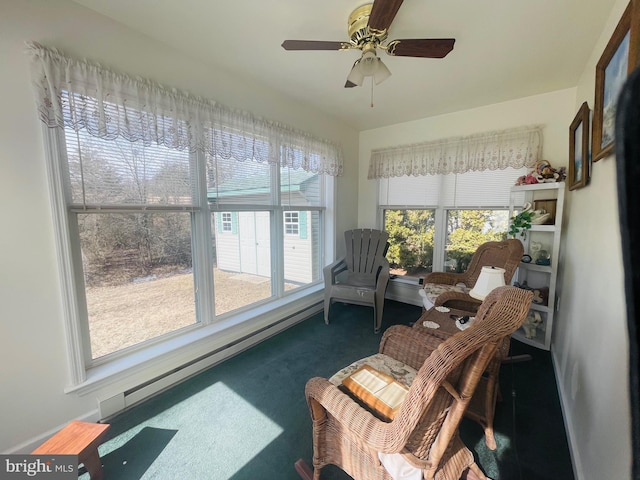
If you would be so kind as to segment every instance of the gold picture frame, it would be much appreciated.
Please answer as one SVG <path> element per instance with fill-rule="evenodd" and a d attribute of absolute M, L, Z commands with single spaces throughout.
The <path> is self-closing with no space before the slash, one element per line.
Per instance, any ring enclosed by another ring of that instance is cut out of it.
<path fill-rule="evenodd" d="M 586 101 L 581 106 L 570 126 L 569 130 L 570 134 L 569 145 L 569 165 L 567 181 L 570 190 L 581 188 L 587 185 L 590 177 L 590 166 L 591 160 L 589 144 L 590 110 Z"/>
<path fill-rule="evenodd" d="M 617 97 L 624 82 L 636 63 L 636 58 L 631 57 L 632 52 L 636 53 L 636 46 L 631 47 L 631 36 L 632 14 L 638 2 L 635 0 L 629 3 L 615 29 L 596 66 L 595 99 L 592 134 L 592 160 L 596 162 L 613 152 L 614 139 L 615 113 Z M 634 31 L 634 41 L 638 35 Z"/>

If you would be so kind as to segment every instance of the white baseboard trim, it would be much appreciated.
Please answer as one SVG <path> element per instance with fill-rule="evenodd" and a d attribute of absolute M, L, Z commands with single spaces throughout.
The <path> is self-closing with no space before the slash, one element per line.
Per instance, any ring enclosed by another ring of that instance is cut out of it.
<path fill-rule="evenodd" d="M 559 376 L 558 361 L 554 353 L 552 345 L 551 355 L 553 368 L 561 406 L 562 415 L 569 448 L 571 461 L 575 479 L 578 480 L 585 478 L 582 471 L 579 451 L 574 447 L 575 443 L 571 440 L 576 437 L 576 435 L 569 420 L 568 412 L 570 412 L 566 399 L 568 398 L 563 388 L 563 384 Z"/>

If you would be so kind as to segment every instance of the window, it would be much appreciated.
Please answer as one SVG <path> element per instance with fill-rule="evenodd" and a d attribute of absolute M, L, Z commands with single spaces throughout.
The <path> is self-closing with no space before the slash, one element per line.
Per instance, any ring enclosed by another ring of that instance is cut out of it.
<path fill-rule="evenodd" d="M 299 212 L 284 212 L 285 217 L 284 219 L 285 229 L 285 235 L 299 235 Z"/>
<path fill-rule="evenodd" d="M 82 311 L 86 311 L 88 338 L 85 355 L 89 359 L 94 360 L 196 323 L 192 244 L 193 238 L 192 214 L 184 208 L 195 203 L 190 185 L 191 163 L 188 154 L 158 146 L 154 147 L 121 139 L 106 140 L 67 128 L 64 132 L 65 169 L 68 173 L 69 204 L 68 209 L 70 246 L 82 260 L 76 267 L 84 280 L 84 288 L 78 295 Z"/>
<path fill-rule="evenodd" d="M 382 224 L 390 236 L 390 247 L 387 255 L 393 274 L 420 277 L 432 271 L 445 271 L 460 272 L 464 271 L 477 247 L 486 241 L 501 240 L 507 238 L 509 193 L 514 182 L 526 169 L 507 169 L 495 171 L 471 172 L 461 174 L 431 175 L 412 177 L 396 177 L 380 179 L 378 193 Z"/>
<path fill-rule="evenodd" d="M 432 271 L 434 250 L 435 218 L 435 209 L 389 209 L 384 211 L 384 228 L 389 234 L 389 241 L 390 245 L 386 257 L 393 267 L 393 273 L 410 276 L 421 276 Z"/>
<path fill-rule="evenodd" d="M 70 243 L 83 260 L 77 267 L 84 279 L 84 291 L 79 296 L 85 304 L 88 338 L 87 359 L 91 362 L 185 327 L 212 321 L 196 314 L 204 308 L 197 304 L 195 293 L 198 283 L 207 281 L 194 273 L 193 264 L 206 268 L 207 257 L 195 259 L 209 248 L 214 251 L 212 297 L 213 313 L 218 316 L 282 295 L 287 291 L 318 281 L 322 257 L 316 240 L 322 236 L 322 175 L 303 171 L 291 171 L 255 161 L 246 161 L 239 165 L 231 159 L 209 158 L 206 168 L 200 173 L 196 156 L 161 146 L 150 146 L 117 138 L 110 141 L 66 128 L 64 148 L 69 181 Z M 292 203 L 316 206 L 316 211 L 284 211 L 279 204 L 282 198 L 291 203 L 294 191 L 300 197 Z M 199 175 L 209 178 L 206 200 L 198 198 L 193 180 Z M 199 218 L 210 215 L 211 246 L 197 244 L 207 228 Z M 274 179 L 287 187 L 287 196 L 272 187 Z M 282 280 L 271 266 L 279 263 Z M 283 219 L 282 223 L 273 221 L 277 212 Z"/>
<path fill-rule="evenodd" d="M 462 210 L 449 208 L 446 212 L 447 218 L 444 265 L 443 270 L 458 273 L 466 271 L 473 255 L 479 245 L 488 241 L 500 241 L 507 239 L 508 221 L 508 210 L 502 209 L 487 210 L 483 209 L 470 209 Z"/>
<path fill-rule="evenodd" d="M 61 256 L 68 315 L 70 355 L 75 385 L 84 381 L 86 370 L 151 342 L 227 318 L 243 310 L 277 300 L 284 304 L 289 290 L 320 283 L 325 237 L 332 238 L 332 221 L 325 213 L 333 197 L 331 176 L 340 174 L 342 166 L 338 147 L 310 135 L 209 102 L 105 70 L 94 64 L 88 76 L 85 62 L 78 63 L 39 46 L 33 46 L 37 108 L 46 128 L 56 229 Z"/>
<path fill-rule="evenodd" d="M 227 232 L 228 233 L 232 232 L 232 213 L 230 212 L 222 212 L 221 215 L 221 232 L 223 233 Z"/>

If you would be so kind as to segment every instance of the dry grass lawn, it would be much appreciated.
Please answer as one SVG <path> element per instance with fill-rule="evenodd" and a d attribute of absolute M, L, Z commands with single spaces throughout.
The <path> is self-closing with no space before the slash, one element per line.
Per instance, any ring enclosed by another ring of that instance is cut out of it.
<path fill-rule="evenodd" d="M 190 272 L 162 278 L 116 286 L 87 288 L 87 301 L 92 352 L 92 357 L 96 358 L 196 323 L 193 276 Z M 216 305 L 216 314 L 221 314 L 268 297 L 272 294 L 270 279 L 243 274 L 236 274 L 215 270 L 214 274 Z M 294 285 L 287 285 L 287 289 L 294 288 Z"/>

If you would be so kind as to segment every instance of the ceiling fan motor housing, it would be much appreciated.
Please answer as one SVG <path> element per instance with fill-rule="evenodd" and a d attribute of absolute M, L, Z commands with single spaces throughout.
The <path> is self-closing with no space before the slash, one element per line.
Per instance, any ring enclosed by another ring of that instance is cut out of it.
<path fill-rule="evenodd" d="M 374 42 L 378 44 L 382 42 L 386 39 L 387 35 L 386 30 L 382 35 L 375 34 L 368 28 L 368 23 L 373 4 L 366 4 L 355 9 L 350 15 L 348 21 L 348 34 L 352 44 L 356 46 L 361 46 L 366 43 Z"/>

